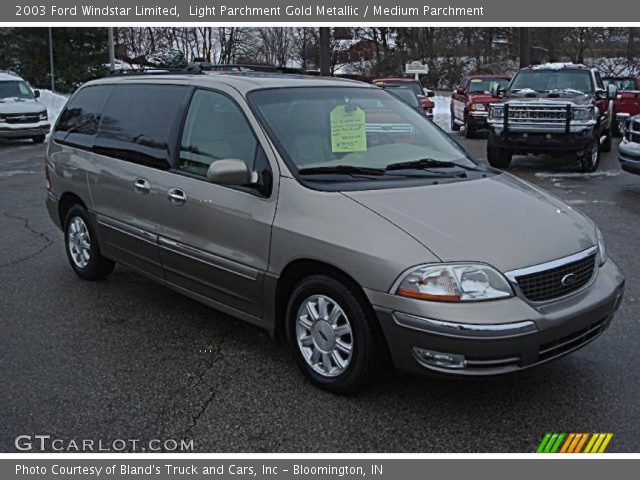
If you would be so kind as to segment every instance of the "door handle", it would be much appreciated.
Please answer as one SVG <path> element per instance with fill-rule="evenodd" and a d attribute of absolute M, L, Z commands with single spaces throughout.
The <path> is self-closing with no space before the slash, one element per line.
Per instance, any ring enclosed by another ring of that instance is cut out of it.
<path fill-rule="evenodd" d="M 177 188 L 173 188 L 168 191 L 168 197 L 171 202 L 175 205 L 182 205 L 186 202 L 187 198 L 187 196 L 183 190 Z"/>
<path fill-rule="evenodd" d="M 139 178 L 134 181 L 134 188 L 137 193 L 144 194 L 148 194 L 150 191 L 150 185 L 148 181 L 145 179 Z"/>

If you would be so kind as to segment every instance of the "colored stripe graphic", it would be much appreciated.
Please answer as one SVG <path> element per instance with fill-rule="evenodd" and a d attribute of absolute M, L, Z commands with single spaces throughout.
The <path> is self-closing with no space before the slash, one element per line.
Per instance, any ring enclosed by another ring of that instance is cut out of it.
<path fill-rule="evenodd" d="M 604 453 L 614 435 L 611 433 L 566 433 L 548 432 L 543 437 L 535 453 Z"/>

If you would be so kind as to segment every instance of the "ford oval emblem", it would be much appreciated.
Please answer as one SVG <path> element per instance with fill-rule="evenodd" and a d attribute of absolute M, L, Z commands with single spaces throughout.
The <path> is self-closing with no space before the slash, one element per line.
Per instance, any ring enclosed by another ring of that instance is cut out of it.
<path fill-rule="evenodd" d="M 573 273 L 571 273 L 566 275 L 561 279 L 561 284 L 564 286 L 569 287 L 575 284 L 577 280 L 577 276 Z"/>

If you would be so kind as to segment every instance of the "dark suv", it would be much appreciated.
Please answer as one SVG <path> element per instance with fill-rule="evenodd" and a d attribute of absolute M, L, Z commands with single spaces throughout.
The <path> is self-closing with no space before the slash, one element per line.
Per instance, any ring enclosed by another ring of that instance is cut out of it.
<path fill-rule="evenodd" d="M 490 165 L 500 168 L 507 168 L 514 154 L 544 153 L 556 156 L 571 154 L 576 159 L 581 171 L 590 172 L 597 170 L 601 151 L 608 152 L 611 148 L 611 110 L 609 103 L 616 95 L 616 87 L 610 84 L 606 89 L 598 70 L 581 65 L 571 64 L 546 64 L 521 69 L 506 89 L 495 88 L 493 94 L 499 101 L 491 105 L 489 115 L 490 134 L 487 146 L 487 154 Z"/>

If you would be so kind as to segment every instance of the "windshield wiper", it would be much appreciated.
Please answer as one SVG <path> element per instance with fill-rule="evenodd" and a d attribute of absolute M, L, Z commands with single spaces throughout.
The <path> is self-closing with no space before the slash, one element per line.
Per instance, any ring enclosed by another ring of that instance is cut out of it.
<path fill-rule="evenodd" d="M 300 169 L 298 173 L 302 175 L 339 174 L 384 175 L 385 170 L 380 168 L 364 167 L 360 167 L 348 165 L 335 165 L 331 166 L 312 167 Z"/>
<path fill-rule="evenodd" d="M 421 169 L 428 170 L 436 168 L 454 168 L 466 170 L 474 170 L 473 168 L 446 161 L 441 161 L 429 158 L 419 159 L 419 160 L 403 162 L 393 163 L 386 166 L 386 171 L 410 169 Z"/>

